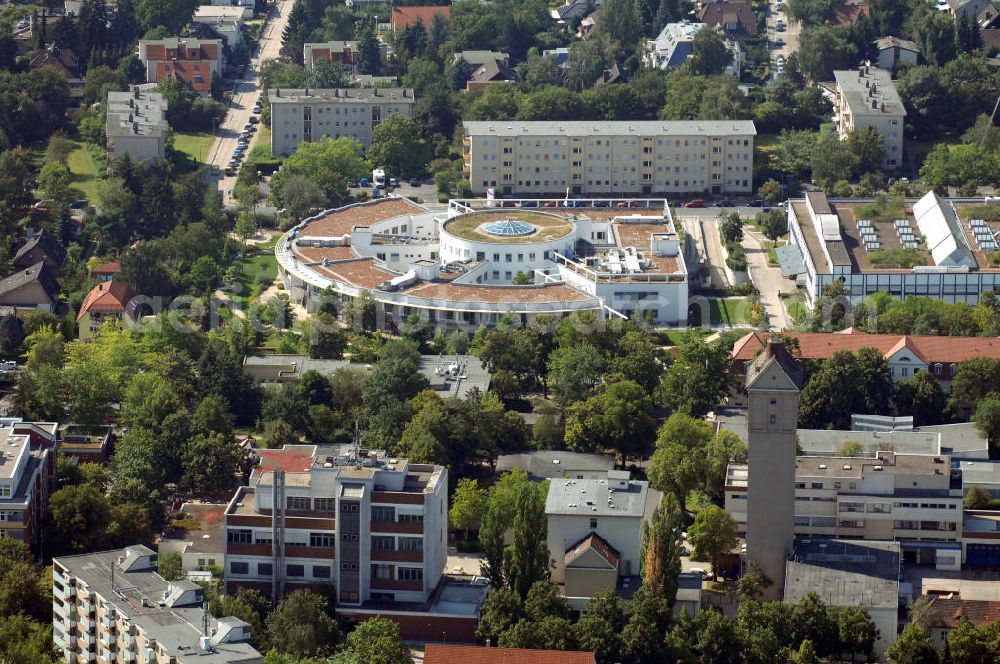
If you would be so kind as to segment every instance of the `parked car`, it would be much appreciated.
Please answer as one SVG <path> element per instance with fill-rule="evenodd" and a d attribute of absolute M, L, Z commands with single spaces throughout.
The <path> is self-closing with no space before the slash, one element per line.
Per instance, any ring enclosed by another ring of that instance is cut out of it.
<path fill-rule="evenodd" d="M 544 203 L 544 207 L 548 208 L 552 208 L 557 207 L 558 203 L 557 201 L 553 200 L 549 200 Z"/>
<path fill-rule="evenodd" d="M 754 200 L 750 202 L 748 206 L 757 208 L 764 207 L 765 205 L 763 199 L 754 199 Z"/>
<path fill-rule="evenodd" d="M 82 199 L 75 201 L 69 205 L 69 209 L 83 209 L 87 207 L 89 203 L 87 199 Z"/>
<path fill-rule="evenodd" d="M 733 206 L 733 202 L 727 199 L 723 199 L 715 203 L 716 207 L 731 207 Z"/>
<path fill-rule="evenodd" d="M 526 200 L 521 203 L 521 208 L 531 208 L 538 207 L 538 201 L 532 200 Z"/>
<path fill-rule="evenodd" d="M 684 204 L 684 208 L 704 208 L 705 206 L 703 199 L 693 199 Z"/>
<path fill-rule="evenodd" d="M 368 178 L 362 177 L 359 181 L 359 186 L 362 187 L 366 188 L 370 186 L 370 182 Z"/>

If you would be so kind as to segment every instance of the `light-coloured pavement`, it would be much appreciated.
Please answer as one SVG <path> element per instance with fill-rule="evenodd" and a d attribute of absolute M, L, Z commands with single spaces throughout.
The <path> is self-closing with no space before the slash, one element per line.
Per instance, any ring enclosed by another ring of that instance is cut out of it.
<path fill-rule="evenodd" d="M 795 291 L 794 283 L 784 278 L 779 267 L 773 267 L 768 264 L 766 245 L 767 239 L 755 232 L 745 228 L 742 244 L 749 263 L 749 276 L 760 294 L 760 299 L 768 316 L 771 329 L 778 331 L 790 329 L 793 325 L 781 298 L 781 293 L 791 293 Z"/>
<path fill-rule="evenodd" d="M 217 137 L 210 152 L 209 165 L 217 167 L 219 189 L 223 196 L 223 205 L 232 204 L 231 193 L 237 177 L 224 177 L 224 171 L 236 148 L 239 136 L 252 114 L 253 105 L 260 94 L 260 82 L 259 75 L 260 63 L 264 60 L 277 58 L 281 47 L 281 40 L 294 0 L 277 0 L 273 7 L 266 27 L 261 37 L 258 53 L 251 61 L 246 73 L 246 77 L 236 83 L 234 95 L 225 118 L 217 131 Z M 247 152 L 256 144 L 258 133 L 253 132 Z"/>
<path fill-rule="evenodd" d="M 699 256 L 705 262 L 709 272 L 709 289 L 725 289 L 729 284 L 723 268 L 724 262 L 717 223 L 703 217 L 688 216 L 686 212 L 678 218 L 687 233 L 698 240 Z"/>

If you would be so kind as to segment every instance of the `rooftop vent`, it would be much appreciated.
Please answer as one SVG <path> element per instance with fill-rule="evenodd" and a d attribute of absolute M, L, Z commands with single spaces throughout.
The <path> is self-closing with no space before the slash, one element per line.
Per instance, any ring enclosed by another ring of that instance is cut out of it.
<path fill-rule="evenodd" d="M 843 466 L 843 470 L 851 470 L 852 468 L 853 467 L 849 464 L 844 464 Z"/>
<path fill-rule="evenodd" d="M 827 464 L 819 464 L 819 469 L 823 470 L 827 469 Z"/>

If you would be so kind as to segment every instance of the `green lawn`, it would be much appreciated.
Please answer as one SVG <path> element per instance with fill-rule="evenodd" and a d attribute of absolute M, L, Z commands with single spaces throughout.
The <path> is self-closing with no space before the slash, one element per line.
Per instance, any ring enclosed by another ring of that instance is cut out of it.
<path fill-rule="evenodd" d="M 687 328 L 689 329 L 670 330 L 666 330 L 659 332 L 660 341 L 667 345 L 678 346 L 691 335 L 704 338 L 710 334 L 712 330 L 696 328 Z"/>
<path fill-rule="evenodd" d="M 74 141 L 76 148 L 68 155 L 68 165 L 72 175 L 72 183 L 74 188 L 80 191 L 92 204 L 100 201 L 100 197 L 98 192 L 100 180 L 98 173 L 98 167 L 86 147 L 85 143 L 81 141 Z"/>
<path fill-rule="evenodd" d="M 809 312 L 804 300 L 803 293 L 797 292 L 792 295 L 782 295 L 782 301 L 789 315 L 796 324 L 803 322 L 808 316 Z"/>
<path fill-rule="evenodd" d="M 175 149 L 187 155 L 192 161 L 200 163 L 205 163 L 210 156 L 211 147 L 215 139 L 212 135 L 203 133 L 174 133 L 174 145 Z"/>
<path fill-rule="evenodd" d="M 253 284 L 258 284 L 259 292 L 266 290 L 277 278 L 278 266 L 273 251 L 275 245 L 281 235 L 275 235 L 269 242 L 257 245 L 259 251 L 255 255 L 243 257 L 235 263 L 242 269 L 242 275 L 240 279 L 241 289 L 239 294 L 229 294 L 233 300 L 245 302 L 249 295 Z"/>
<path fill-rule="evenodd" d="M 742 297 L 732 297 L 728 298 L 714 298 L 709 300 L 710 304 L 710 320 L 712 324 L 741 324 L 745 322 L 747 299 Z"/>

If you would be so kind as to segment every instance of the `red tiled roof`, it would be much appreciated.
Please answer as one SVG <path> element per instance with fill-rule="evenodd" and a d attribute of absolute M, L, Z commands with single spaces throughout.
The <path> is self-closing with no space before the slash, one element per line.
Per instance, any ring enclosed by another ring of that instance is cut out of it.
<path fill-rule="evenodd" d="M 980 626 L 994 623 L 1000 620 L 1000 601 L 965 600 L 957 597 L 953 598 L 933 596 L 930 601 L 926 617 L 927 623 L 925 627 L 952 629 L 958 626 L 961 618 L 966 618 L 974 626 Z"/>
<path fill-rule="evenodd" d="M 757 36 L 757 23 L 749 2 L 737 2 L 716 1 L 703 4 L 700 14 L 700 21 L 711 27 L 734 25 L 740 26 L 733 33 L 751 36 Z"/>
<path fill-rule="evenodd" d="M 307 223 L 299 235 L 309 236 L 336 237 L 349 234 L 354 226 L 366 226 L 401 215 L 426 213 L 427 210 L 403 198 L 392 197 L 379 199 L 366 203 L 340 208 Z"/>
<path fill-rule="evenodd" d="M 136 297 L 135 293 L 125 282 L 107 281 L 99 284 L 90 291 L 81 305 L 77 320 L 79 321 L 87 312 L 100 313 L 124 313 L 128 310 L 131 300 Z"/>
<path fill-rule="evenodd" d="M 488 648 L 476 646 L 468 646 L 428 644 L 425 651 L 424 664 L 592 664 L 596 661 L 594 652 L 570 651 L 559 651 L 507 648 Z"/>
<path fill-rule="evenodd" d="M 397 30 L 412 26 L 421 21 L 426 28 L 429 30 L 433 22 L 435 13 L 441 15 L 442 19 L 446 21 L 450 18 L 451 6 L 406 6 L 392 8 L 391 21 L 391 26 L 393 30 Z"/>
<path fill-rule="evenodd" d="M 313 446 L 303 446 L 299 445 L 288 448 L 284 448 L 280 450 L 263 450 L 259 453 L 261 460 L 255 472 L 260 473 L 276 470 L 300 473 L 308 472 L 311 468 L 313 463 L 313 458 L 312 454 Z M 309 449 L 309 452 L 304 451 L 304 448 Z"/>
<path fill-rule="evenodd" d="M 587 551 L 592 549 L 596 552 L 613 567 L 617 567 L 620 559 L 620 553 L 602 537 L 596 533 L 592 532 L 567 550 L 565 554 L 565 564 L 569 566 Z"/>
<path fill-rule="evenodd" d="M 961 362 L 976 357 L 987 357 L 1000 359 L 1000 337 L 965 337 L 870 334 L 850 328 L 840 333 L 785 333 L 788 337 L 798 340 L 799 348 L 792 354 L 804 359 L 827 359 L 840 350 L 856 352 L 862 348 L 869 347 L 879 350 L 886 357 L 890 357 L 904 347 L 908 348 L 924 362 L 948 364 Z M 765 347 L 770 334 L 765 332 L 750 332 L 734 345 L 732 356 L 733 360 L 746 361 L 752 359 L 757 352 Z"/>
<path fill-rule="evenodd" d="M 118 275 L 121 271 L 121 266 L 119 261 L 111 261 L 102 263 L 95 266 L 92 271 L 92 274 L 97 275 Z"/>

